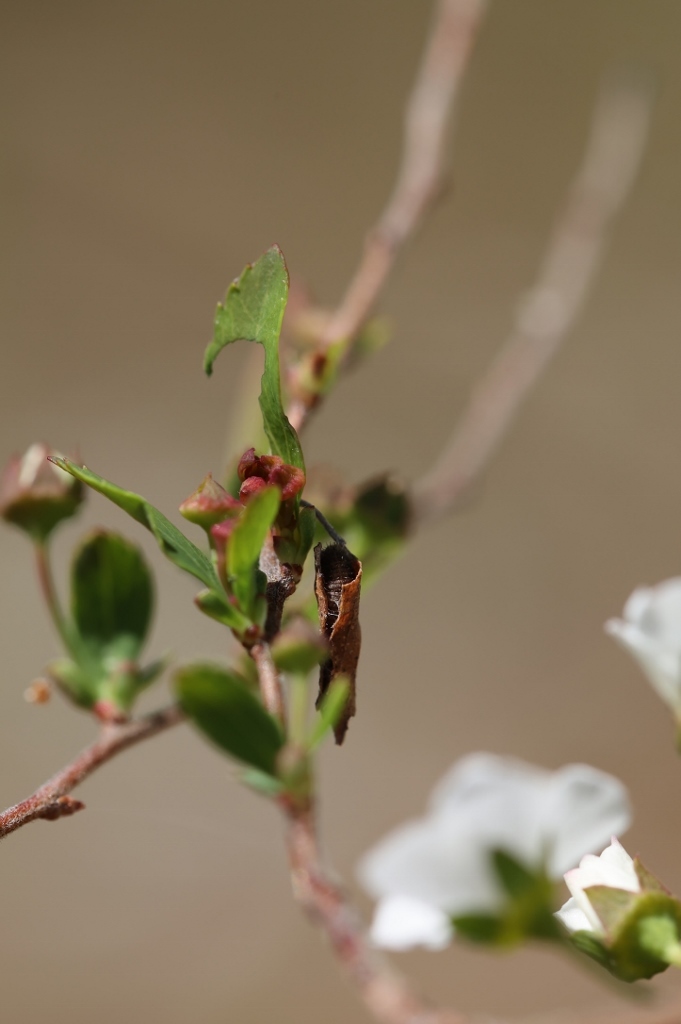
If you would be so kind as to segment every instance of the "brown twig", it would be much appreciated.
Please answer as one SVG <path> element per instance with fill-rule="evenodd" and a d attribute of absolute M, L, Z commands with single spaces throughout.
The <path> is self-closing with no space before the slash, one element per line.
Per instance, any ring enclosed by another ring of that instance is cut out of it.
<path fill-rule="evenodd" d="M 376 1019 L 387 1024 L 465 1024 L 465 1018 L 454 1011 L 434 1009 L 425 1002 L 367 941 L 362 926 L 341 886 L 330 877 L 321 860 L 315 830 L 313 811 L 288 810 L 287 842 L 295 897 L 314 921 L 325 932 L 338 961 L 357 989 L 367 1007 Z"/>
<path fill-rule="evenodd" d="M 454 105 L 487 0 L 439 0 L 432 30 L 406 109 L 402 155 L 396 183 L 390 198 L 379 220 L 367 235 L 361 260 L 340 303 L 325 325 L 319 340 L 318 350 L 321 357 L 337 342 L 345 342 L 347 356 L 356 337 L 372 311 L 402 246 L 416 229 L 440 188 L 444 146 L 450 111 Z M 301 430 L 314 403 L 298 398 L 292 402 L 288 412 L 289 419 L 296 430 Z"/>
<path fill-rule="evenodd" d="M 0 813 L 0 838 L 37 819 L 54 820 L 74 813 L 85 806 L 79 801 L 73 799 L 67 795 L 96 769 L 120 752 L 133 745 L 181 722 L 185 716 L 179 707 L 172 706 L 137 720 L 121 724 L 105 724 L 100 736 L 94 743 L 79 754 L 73 762 L 54 776 L 25 800 Z"/>
<path fill-rule="evenodd" d="M 252 647 L 250 652 L 257 669 L 260 691 L 264 706 L 269 713 L 276 718 L 285 726 L 285 707 L 281 680 L 273 660 L 269 644 L 265 641 L 260 641 Z"/>
<path fill-rule="evenodd" d="M 605 86 L 597 105 L 585 157 L 556 224 L 537 281 L 518 310 L 512 332 L 477 387 L 448 444 L 431 470 L 413 488 L 415 524 L 419 527 L 436 520 L 454 508 L 488 464 L 523 401 L 575 323 L 599 269 L 611 222 L 627 195 L 635 177 L 644 150 L 651 110 L 651 90 L 639 81 L 621 79 Z"/>

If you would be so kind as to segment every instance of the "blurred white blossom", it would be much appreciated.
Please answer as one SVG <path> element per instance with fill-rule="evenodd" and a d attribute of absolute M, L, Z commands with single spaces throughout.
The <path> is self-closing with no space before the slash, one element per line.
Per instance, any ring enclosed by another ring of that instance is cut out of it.
<path fill-rule="evenodd" d="M 586 891 L 592 886 L 601 886 L 636 893 L 641 892 L 641 884 L 635 869 L 634 861 L 614 836 L 610 844 L 599 856 L 589 855 L 582 858 L 578 867 L 567 872 L 563 877 L 572 896 L 556 914 L 569 931 L 591 931 L 600 936 L 604 934 L 604 929 Z"/>
<path fill-rule="evenodd" d="M 569 765 L 553 773 L 514 759 L 479 753 L 468 756 L 453 766 L 433 791 L 426 817 L 401 825 L 364 856 L 358 867 L 359 878 L 369 893 L 379 901 L 371 934 L 375 944 L 401 950 L 417 945 L 440 949 L 453 933 L 450 918 L 466 914 L 488 914 L 502 911 L 507 898 L 492 865 L 492 852 L 502 850 L 531 870 L 545 870 L 551 878 L 559 878 L 588 852 L 602 848 L 613 833 L 622 833 L 630 823 L 629 801 L 623 785 L 613 777 L 586 765 Z"/>
<path fill-rule="evenodd" d="M 660 696 L 677 714 L 681 713 L 681 576 L 664 581 L 653 587 L 640 587 L 633 591 L 624 608 L 622 619 L 609 619 L 604 628 L 635 658 Z"/>

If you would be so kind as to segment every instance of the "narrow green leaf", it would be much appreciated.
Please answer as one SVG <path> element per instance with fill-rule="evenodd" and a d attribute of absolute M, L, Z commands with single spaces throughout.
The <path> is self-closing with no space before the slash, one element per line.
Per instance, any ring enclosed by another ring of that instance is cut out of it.
<path fill-rule="evenodd" d="M 609 951 L 598 937 L 593 932 L 585 931 L 577 931 L 569 935 L 569 940 L 574 947 L 594 960 L 603 967 L 614 973 L 613 958 Z"/>
<path fill-rule="evenodd" d="M 279 358 L 279 339 L 282 321 L 287 301 L 289 280 L 285 260 L 279 247 L 274 245 L 253 264 L 248 264 L 239 278 L 229 286 L 224 303 L 218 305 L 215 318 L 213 340 L 207 347 L 204 358 L 204 369 L 209 376 L 212 372 L 215 359 L 224 347 L 239 340 L 251 341 L 262 344 L 265 350 L 265 361 L 259 401 L 265 430 L 273 453 L 279 456 L 288 464 L 304 469 L 304 460 L 298 436 L 286 417 L 282 403 Z"/>
<path fill-rule="evenodd" d="M 242 632 L 251 625 L 251 621 L 234 605 L 219 593 L 213 590 L 205 590 L 197 594 L 194 600 L 198 608 L 206 615 L 238 632 Z"/>
<path fill-rule="evenodd" d="M 82 638 L 101 650 L 125 638 L 130 657 L 136 658 L 143 645 L 150 625 L 153 608 L 153 586 L 151 574 L 139 549 L 118 534 L 101 530 L 89 536 L 76 552 L 71 571 L 71 602 L 73 619 Z"/>
<path fill-rule="evenodd" d="M 284 785 L 280 780 L 257 769 L 247 768 L 242 771 L 241 778 L 242 782 L 258 793 L 272 799 L 280 795 L 284 789 Z"/>
<path fill-rule="evenodd" d="M 184 668 L 176 675 L 176 684 L 181 705 L 189 717 L 213 742 L 230 755 L 270 776 L 276 775 L 276 759 L 284 741 L 279 727 L 244 681 L 234 673 L 210 664 L 198 663 Z"/>
<path fill-rule="evenodd" d="M 329 688 L 321 704 L 319 718 L 308 740 L 307 746 L 310 751 L 316 749 L 329 731 L 333 729 L 339 721 L 344 710 L 349 689 L 349 682 L 344 676 L 338 676 Z"/>
<path fill-rule="evenodd" d="M 278 487 L 267 487 L 250 498 L 228 540 L 227 555 L 227 570 L 232 588 L 241 609 L 247 616 L 252 617 L 258 588 L 257 572 L 261 550 L 279 509 L 281 497 Z"/>
<path fill-rule="evenodd" d="M 66 458 L 53 458 L 56 464 L 116 504 L 149 530 L 155 537 L 163 553 L 177 566 L 197 579 L 211 589 L 220 589 L 220 584 L 210 560 L 204 553 L 178 530 L 163 514 L 140 495 L 123 489 L 83 467 L 78 466 Z"/>

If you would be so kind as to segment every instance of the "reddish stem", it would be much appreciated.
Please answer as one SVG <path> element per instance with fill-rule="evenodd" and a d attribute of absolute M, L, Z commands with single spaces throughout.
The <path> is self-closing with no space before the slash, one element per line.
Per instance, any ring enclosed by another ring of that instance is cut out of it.
<path fill-rule="evenodd" d="M 182 721 L 185 716 L 179 707 L 172 706 L 140 719 L 122 724 L 108 724 L 103 727 L 100 737 L 73 761 L 44 784 L 28 798 L 0 813 L 0 838 L 37 819 L 55 820 L 72 814 L 84 807 L 83 803 L 67 795 L 97 768 L 125 749 Z"/>

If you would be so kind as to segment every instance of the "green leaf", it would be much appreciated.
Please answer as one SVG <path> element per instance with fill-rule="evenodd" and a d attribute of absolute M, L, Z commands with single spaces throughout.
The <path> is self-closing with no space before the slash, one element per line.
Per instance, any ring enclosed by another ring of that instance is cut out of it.
<path fill-rule="evenodd" d="M 613 959 L 610 953 L 599 938 L 593 932 L 587 931 L 577 931 L 569 935 L 569 940 L 577 950 L 585 954 L 609 971 L 613 972 Z"/>
<path fill-rule="evenodd" d="M 498 849 L 491 852 L 492 863 L 497 876 L 507 894 L 513 898 L 517 899 L 531 893 L 538 888 L 539 877 L 503 850 Z"/>
<path fill-rule="evenodd" d="M 181 705 L 189 717 L 218 746 L 237 759 L 271 776 L 276 775 L 276 758 L 284 743 L 278 724 L 266 711 L 254 693 L 240 677 L 215 665 L 200 663 L 183 668 L 176 676 L 176 684 Z"/>
<path fill-rule="evenodd" d="M 284 786 L 282 782 L 272 776 L 253 768 L 246 768 L 241 775 L 241 781 L 255 791 L 271 799 L 275 798 L 283 792 Z"/>
<path fill-rule="evenodd" d="M 250 618 L 254 615 L 256 598 L 259 591 L 258 582 L 258 566 L 261 550 L 279 509 L 281 497 L 278 487 L 267 487 L 251 496 L 229 538 L 227 548 L 227 571 L 234 594 L 242 611 Z"/>
<path fill-rule="evenodd" d="M 238 632 L 244 632 L 252 623 L 236 606 L 232 604 L 218 592 L 211 590 L 205 590 L 197 594 L 194 600 L 198 608 L 206 615 Z"/>
<path fill-rule="evenodd" d="M 344 710 L 349 690 L 349 681 L 343 676 L 338 676 L 330 686 L 320 706 L 320 715 L 308 741 L 308 748 L 311 752 L 319 745 L 329 731 L 335 728 L 341 717 Z"/>
<path fill-rule="evenodd" d="M 209 376 L 212 372 L 215 359 L 224 347 L 239 340 L 251 341 L 262 344 L 265 350 L 265 361 L 259 401 L 265 430 L 273 453 L 279 456 L 288 464 L 304 469 L 304 460 L 298 436 L 286 417 L 282 403 L 279 358 L 279 337 L 288 295 L 288 273 L 283 255 L 276 244 L 253 264 L 248 264 L 239 278 L 229 286 L 224 304 L 219 304 L 215 316 L 213 341 L 207 347 L 204 359 L 204 369 Z"/>
<path fill-rule="evenodd" d="M 315 539 L 317 524 L 315 509 L 311 507 L 301 507 L 298 516 L 298 528 L 300 540 L 296 557 L 296 562 L 303 566 Z"/>
<path fill-rule="evenodd" d="M 280 671 L 306 677 L 314 669 L 328 659 L 328 646 L 323 637 L 307 623 L 300 619 L 292 622 L 279 632 L 272 645 L 272 656 L 276 666 Z"/>
<path fill-rule="evenodd" d="M 78 705 L 89 709 L 97 699 L 97 680 L 85 669 L 71 659 L 64 658 L 56 660 L 48 665 L 47 670 L 49 676 L 65 694 Z"/>
<path fill-rule="evenodd" d="M 53 458 L 54 463 L 113 502 L 149 530 L 155 537 L 163 553 L 177 566 L 197 579 L 211 589 L 222 589 L 210 559 L 179 530 L 157 509 L 141 496 L 133 492 L 127 491 L 65 458 Z"/>
<path fill-rule="evenodd" d="M 153 585 L 150 572 L 140 550 L 118 534 L 106 531 L 97 531 L 83 542 L 76 554 L 71 571 L 71 594 L 72 614 L 80 636 L 97 648 L 101 649 L 125 638 L 128 657 L 135 659 L 141 650 L 150 625 L 153 608 Z"/>
<path fill-rule="evenodd" d="M 503 918 L 489 914 L 466 914 L 452 918 L 452 923 L 457 933 L 471 942 L 489 945 L 503 944 L 505 929 Z"/>

